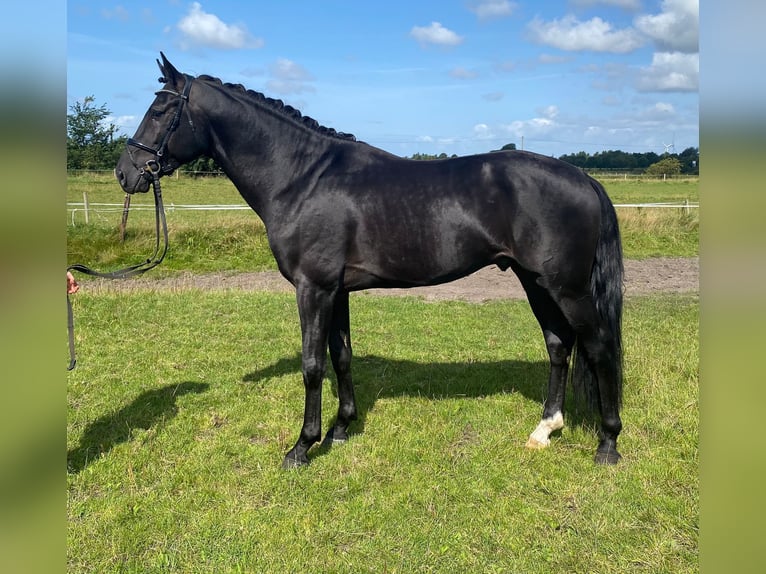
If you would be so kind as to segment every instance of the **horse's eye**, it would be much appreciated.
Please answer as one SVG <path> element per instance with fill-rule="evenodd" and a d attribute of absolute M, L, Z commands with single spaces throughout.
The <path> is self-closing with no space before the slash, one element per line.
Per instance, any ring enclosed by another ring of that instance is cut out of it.
<path fill-rule="evenodd" d="M 150 116 L 153 119 L 159 119 L 163 114 L 161 111 L 153 110 L 152 109 Z"/>

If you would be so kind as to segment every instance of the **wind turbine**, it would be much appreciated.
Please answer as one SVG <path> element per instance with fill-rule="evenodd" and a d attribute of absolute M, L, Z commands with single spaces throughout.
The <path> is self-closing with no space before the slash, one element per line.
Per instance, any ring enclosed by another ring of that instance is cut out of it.
<path fill-rule="evenodd" d="M 668 144 L 663 144 L 665 149 L 664 153 L 666 154 L 666 155 L 671 153 L 671 149 L 673 152 L 675 148 L 674 142 L 675 138 L 675 134 L 673 132 L 673 136 L 672 143 Z"/>

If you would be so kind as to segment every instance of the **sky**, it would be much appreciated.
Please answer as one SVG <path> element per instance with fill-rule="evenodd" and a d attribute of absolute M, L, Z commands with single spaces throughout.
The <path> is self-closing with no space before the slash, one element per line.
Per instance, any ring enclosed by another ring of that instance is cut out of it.
<path fill-rule="evenodd" d="M 161 50 L 182 73 L 212 75 L 280 99 L 323 124 L 403 157 L 418 153 L 460 155 L 487 152 L 507 144 L 555 157 L 570 153 L 615 150 L 663 153 L 699 146 L 699 0 L 553 0 L 434 0 L 373 2 L 357 0 L 207 1 L 161 0 L 124 3 L 70 0 L 67 5 L 67 107 L 91 95 L 113 113 L 108 120 L 118 127 L 118 133 L 132 135 L 159 88 L 156 60 Z"/>

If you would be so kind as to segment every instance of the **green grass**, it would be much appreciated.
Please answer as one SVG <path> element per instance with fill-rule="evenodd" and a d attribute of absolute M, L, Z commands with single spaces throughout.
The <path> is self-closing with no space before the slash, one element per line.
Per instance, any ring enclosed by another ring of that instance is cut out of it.
<path fill-rule="evenodd" d="M 165 274 L 183 270 L 195 272 L 276 270 L 276 264 L 268 246 L 265 229 L 257 216 L 250 211 L 206 212 L 173 210 L 173 204 L 244 204 L 243 200 L 227 178 L 196 178 L 165 179 L 163 190 L 170 236 L 170 248 L 165 263 L 154 273 Z M 120 243 L 118 229 L 121 217 L 121 209 L 112 212 L 102 213 L 93 212 L 89 224 L 85 226 L 82 211 L 68 215 L 67 240 L 68 263 L 83 263 L 98 269 L 113 269 L 135 263 L 149 256 L 154 246 L 154 215 L 152 211 L 135 209 L 130 213 L 125 243 Z M 699 251 L 699 210 L 622 208 L 618 210 L 626 257 L 636 259 L 659 256 L 697 256 Z M 698 180 L 641 181 L 605 180 L 605 185 L 615 203 L 633 203 L 698 201 Z M 109 174 L 72 176 L 68 178 L 67 202 L 81 202 L 83 192 L 87 192 L 90 203 L 121 203 L 123 197 L 117 184 Z M 152 194 L 146 194 L 133 197 L 132 206 L 150 208 L 153 204 Z"/>
<path fill-rule="evenodd" d="M 610 178 L 598 178 L 604 186 L 612 200 L 615 204 L 634 203 L 682 203 L 686 201 L 696 204 L 699 200 L 699 178 L 672 179 L 665 181 L 654 179 L 636 179 L 626 180 Z"/>
<path fill-rule="evenodd" d="M 300 336 L 293 295 L 199 292 L 92 295 L 85 291 L 74 297 L 79 364 L 68 376 L 68 572 L 629 572 L 698 572 L 698 300 L 694 295 L 628 299 L 625 316 L 626 377 L 621 465 L 609 469 L 591 463 L 597 440 L 591 423 L 574 418 L 545 451 L 527 451 L 522 446 L 539 419 L 547 367 L 540 331 L 525 301 L 474 305 L 456 302 L 428 303 L 409 298 L 352 297 L 353 365 L 360 415 L 348 443 L 328 451 L 315 448 L 309 468 L 291 473 L 280 470 L 282 455 L 294 443 L 302 420 L 303 392 L 299 369 Z M 325 430 L 338 405 L 328 381 L 323 404 Z"/>

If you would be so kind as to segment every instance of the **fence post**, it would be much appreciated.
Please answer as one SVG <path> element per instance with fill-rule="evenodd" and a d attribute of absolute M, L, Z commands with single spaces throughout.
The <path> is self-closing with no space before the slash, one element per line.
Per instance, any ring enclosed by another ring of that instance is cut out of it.
<path fill-rule="evenodd" d="M 83 198 L 84 208 L 85 220 L 86 226 L 89 222 L 89 207 L 88 196 L 86 191 L 83 191 Z"/>

